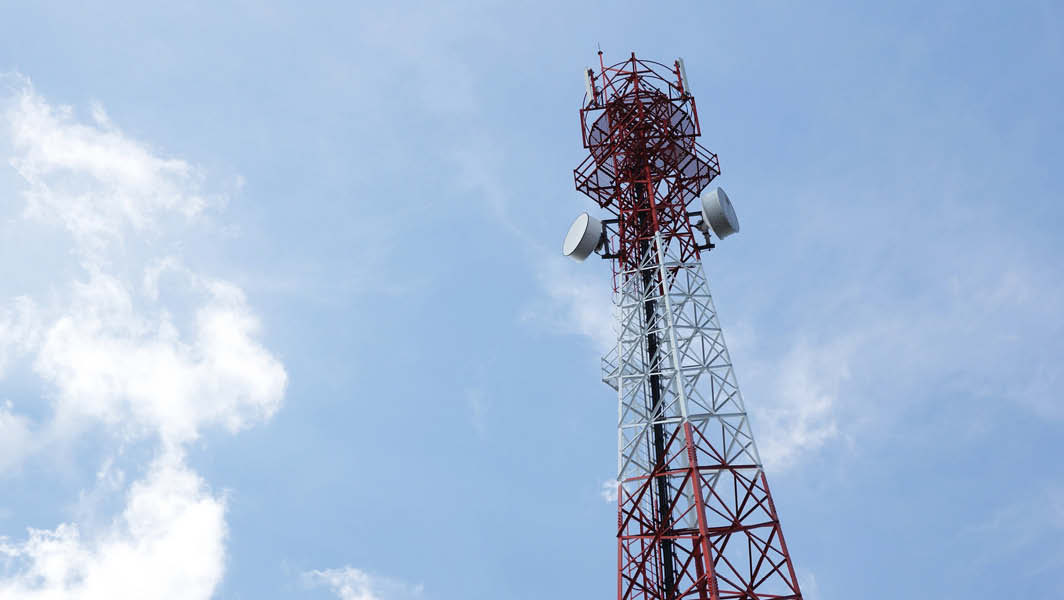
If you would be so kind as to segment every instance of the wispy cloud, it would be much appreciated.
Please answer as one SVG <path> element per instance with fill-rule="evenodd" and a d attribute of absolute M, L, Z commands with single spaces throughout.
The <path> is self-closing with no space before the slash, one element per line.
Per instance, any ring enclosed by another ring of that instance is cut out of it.
<path fill-rule="evenodd" d="M 788 468 L 838 435 L 837 412 L 842 384 L 850 377 L 848 362 L 853 349 L 851 344 L 841 341 L 815 346 L 804 340 L 798 342 L 777 362 L 770 364 L 760 361 L 754 365 L 745 365 L 747 374 L 743 379 L 758 379 L 760 384 L 752 388 L 764 392 L 749 406 L 755 425 L 759 451 L 764 462 L 774 470 Z"/>
<path fill-rule="evenodd" d="M 33 452 L 37 444 L 35 439 L 31 421 L 25 416 L 14 412 L 12 403 L 8 400 L 0 408 L 0 474 L 20 463 L 28 455 Z"/>
<path fill-rule="evenodd" d="M 120 240 L 124 230 L 152 230 L 161 214 L 191 218 L 203 211 L 208 201 L 199 189 L 204 176 L 193 166 L 182 159 L 159 157 L 148 145 L 123 135 L 98 104 L 92 107 L 90 124 L 77 121 L 70 106 L 54 106 L 41 97 L 24 76 L 12 75 L 7 78 L 18 82 L 14 96 L 8 99 L 4 112 L 8 136 L 16 154 L 9 161 L 27 185 L 23 192 L 26 215 L 60 223 L 76 238 L 82 251 L 99 251 L 104 244 Z"/>
<path fill-rule="evenodd" d="M 571 270 L 565 259 L 560 257 L 542 257 L 537 275 L 545 296 L 525 307 L 521 318 L 556 334 L 583 336 L 591 340 L 597 350 L 604 353 L 616 344 L 616 328 L 613 306 L 608 285 L 598 275 L 588 275 L 586 270 Z"/>
<path fill-rule="evenodd" d="M 803 598 L 807 600 L 820 600 L 822 596 L 815 574 L 807 569 L 798 569 L 798 575 L 799 583 Z"/>
<path fill-rule="evenodd" d="M 1054 332 L 1062 329 L 1061 317 L 1045 312 L 1045 307 L 1058 304 L 1064 294 L 1056 278 L 1042 274 L 1037 261 L 1019 268 L 998 257 L 984 270 L 955 267 L 953 277 L 889 305 L 875 295 L 875 284 L 858 284 L 840 290 L 839 310 L 826 312 L 813 306 L 809 297 L 800 301 L 809 308 L 808 322 L 769 333 L 742 326 L 732 353 L 765 462 L 773 470 L 797 466 L 831 442 L 846 442 L 894 428 L 912 409 L 948 394 L 972 398 L 971 408 L 1021 409 L 1054 420 L 1062 416 L 1053 388 L 1062 371 L 1044 353 L 1056 344 Z M 957 417 L 975 419 L 978 409 Z"/>
<path fill-rule="evenodd" d="M 962 543 L 973 544 L 981 550 L 976 553 L 973 568 L 980 568 L 1016 556 L 1024 556 L 1025 575 L 1048 572 L 1058 572 L 1064 565 L 1064 551 L 1059 542 L 1064 532 L 1064 485 L 1055 481 L 1047 481 L 1024 491 L 1023 495 L 1008 503 L 993 509 L 980 521 L 960 533 Z"/>
<path fill-rule="evenodd" d="M 600 490 L 600 495 L 605 502 L 612 504 L 616 504 L 618 497 L 618 481 L 614 478 L 612 479 L 608 479 L 602 482 Z"/>
<path fill-rule="evenodd" d="M 303 574 L 309 584 L 326 586 L 342 600 L 413 600 L 423 597 L 423 586 L 409 584 L 401 581 L 372 574 L 362 570 L 348 566 L 336 569 L 314 570 Z"/>
<path fill-rule="evenodd" d="M 41 330 L 40 316 L 36 303 L 29 296 L 20 296 L 11 300 L 9 306 L 0 308 L 0 376 L 2 376 L 9 360 L 15 355 L 23 355 L 38 344 Z"/>
<path fill-rule="evenodd" d="M 470 421 L 475 431 L 480 435 L 484 435 L 487 430 L 488 424 L 487 420 L 490 404 L 484 389 L 481 387 L 475 386 L 466 388 L 464 395 L 470 415 Z"/>

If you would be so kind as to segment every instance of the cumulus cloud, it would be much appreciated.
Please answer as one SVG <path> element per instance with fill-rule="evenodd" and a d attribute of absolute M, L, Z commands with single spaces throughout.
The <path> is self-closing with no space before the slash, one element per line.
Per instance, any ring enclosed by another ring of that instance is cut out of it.
<path fill-rule="evenodd" d="M 30 529 L 28 539 L 18 544 L 0 538 L 0 555 L 6 556 L 7 576 L 0 579 L 0 600 L 42 600 L 74 597 L 80 600 L 111 599 L 209 599 L 223 574 L 226 530 L 224 499 L 211 494 L 203 480 L 186 466 L 177 455 L 167 454 L 156 460 L 145 477 L 132 485 L 128 491 L 125 510 L 103 531 L 86 539 L 76 523 L 65 523 L 52 530 Z"/>
<path fill-rule="evenodd" d="M 408 584 L 404 582 L 371 574 L 362 570 L 347 566 L 342 568 L 310 571 L 303 574 L 310 585 L 319 585 L 327 587 L 342 600 L 413 600 L 423 597 L 423 586 Z"/>
<path fill-rule="evenodd" d="M 242 292 L 227 282 L 199 281 L 194 283 L 206 298 L 196 310 L 194 330 L 186 340 L 165 310 L 149 318 L 135 309 L 133 291 L 119 278 L 96 272 L 87 281 L 73 283 L 71 306 L 46 329 L 34 368 L 43 379 L 55 385 L 57 420 L 72 427 L 89 419 L 122 428 L 125 436 L 156 432 L 168 446 L 195 440 L 204 425 L 217 424 L 234 431 L 272 415 L 280 405 L 287 377 L 282 365 L 255 340 L 260 325 L 249 309 Z"/>
<path fill-rule="evenodd" d="M 53 283 L 53 293 L 43 300 L 22 296 L 0 304 L 0 376 L 12 357 L 25 355 L 51 400 L 49 421 L 37 423 L 16 411 L 10 402 L 0 406 L 0 472 L 51 443 L 73 439 L 95 428 L 115 443 L 114 455 L 130 440 L 147 440 L 156 446 L 155 459 L 125 493 L 125 508 L 103 528 L 85 526 L 102 519 L 93 513 L 49 530 L 30 529 L 24 541 L 1 540 L 0 599 L 103 598 L 211 598 L 224 572 L 226 530 L 224 496 L 214 494 L 184 460 L 184 447 L 211 426 L 234 432 L 274 415 L 280 405 L 288 379 L 283 366 L 260 342 L 261 324 L 238 286 L 194 272 L 175 256 L 154 257 L 151 242 L 161 223 L 183 223 L 204 211 L 209 198 L 201 192 L 202 174 L 185 160 L 165 157 L 121 132 L 98 105 L 91 109 L 91 122 L 77 121 L 72 108 L 50 105 L 25 78 L 15 75 L 15 91 L 4 103 L 2 125 L 14 154 L 8 162 L 22 179 L 27 222 L 66 230 L 80 273 L 74 280 Z M 145 241 L 146 256 L 123 255 L 125 267 L 116 271 L 114 254 L 130 240 Z M 124 478 L 116 477 L 113 485 L 82 495 L 82 508 L 92 511 L 99 503 L 90 499 L 122 489 Z"/>
<path fill-rule="evenodd" d="M 182 159 L 160 157 L 146 144 L 123 135 L 98 104 L 91 109 L 91 123 L 78 122 L 71 107 L 53 106 L 40 96 L 25 78 L 14 76 L 19 85 L 7 102 L 3 120 L 15 155 L 9 161 L 23 180 L 27 215 L 67 228 L 85 277 L 65 284 L 64 291 L 46 305 L 27 297 L 16 298 L 0 315 L 0 362 L 15 351 L 32 354 L 35 372 L 55 389 L 56 422 L 70 427 L 91 419 L 119 429 L 123 435 L 157 434 L 171 446 L 197 438 L 203 426 L 219 424 L 233 432 L 275 413 L 287 382 L 283 367 L 257 340 L 261 326 L 238 286 L 194 273 L 174 257 L 141 257 L 142 289 L 109 271 L 105 241 L 123 241 L 174 215 L 191 217 L 206 206 L 197 169 Z M 160 297 L 159 278 L 165 273 L 177 272 L 174 298 Z M 182 329 L 172 315 L 184 308 L 195 314 L 191 325 Z"/>

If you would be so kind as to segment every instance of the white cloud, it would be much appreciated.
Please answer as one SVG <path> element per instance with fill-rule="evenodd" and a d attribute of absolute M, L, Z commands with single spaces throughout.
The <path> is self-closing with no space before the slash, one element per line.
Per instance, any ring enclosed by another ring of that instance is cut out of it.
<path fill-rule="evenodd" d="M 2 377 L 8 362 L 15 356 L 27 353 L 37 344 L 41 330 L 40 317 L 36 303 L 30 298 L 26 296 L 21 296 L 13 299 L 9 308 L 0 308 L 0 377 Z"/>
<path fill-rule="evenodd" d="M 6 368 L 13 357 L 28 354 L 38 342 L 40 331 L 39 315 L 35 301 L 22 295 L 12 300 L 10 308 L 0 308 L 0 380 L 4 376 Z M 36 445 L 31 421 L 25 416 L 15 413 L 11 400 L 5 400 L 0 406 L 0 474 L 18 464 L 31 453 Z"/>
<path fill-rule="evenodd" d="M 490 408 L 488 399 L 482 387 L 470 387 L 465 390 L 465 395 L 467 406 L 469 410 L 471 423 L 474 429 L 478 434 L 483 436 L 487 430 L 487 414 Z"/>
<path fill-rule="evenodd" d="M 330 589 L 342 600 L 410 600 L 421 598 L 423 594 L 423 586 L 409 584 L 396 580 L 374 575 L 362 570 L 348 566 L 343 568 L 310 571 L 304 574 L 309 584 L 324 585 Z"/>
<path fill-rule="evenodd" d="M 26 214 L 62 224 L 82 246 L 82 251 L 97 251 L 107 242 L 119 239 L 126 228 L 138 231 L 151 230 L 161 214 L 168 213 L 190 218 L 201 212 L 207 203 L 199 188 L 202 177 L 193 166 L 183 160 L 158 156 L 147 145 L 126 136 L 113 124 L 99 105 L 93 107 L 91 124 L 77 122 L 71 107 L 51 105 L 38 95 L 27 79 L 16 76 L 21 85 L 5 105 L 3 119 L 15 155 L 9 162 L 28 185 L 22 193 L 26 201 Z"/>
<path fill-rule="evenodd" d="M 144 479 L 134 483 L 128 491 L 125 510 L 103 531 L 87 540 L 77 524 L 67 523 L 50 530 L 31 530 L 27 540 L 14 544 L 0 538 L 0 554 L 6 555 L 9 575 L 0 579 L 0 600 L 42 600 L 74 598 L 79 600 L 144 598 L 193 600 L 210 598 L 223 575 L 226 529 L 224 500 L 211 494 L 202 479 L 188 468 L 176 454 L 166 454 L 154 461 Z"/>
<path fill-rule="evenodd" d="M 589 338 L 603 354 L 616 345 L 615 318 L 609 287 L 598 277 L 573 269 L 574 265 L 565 264 L 570 259 L 542 259 L 539 275 L 540 282 L 547 295 L 547 302 L 527 308 L 522 316 L 524 320 L 541 324 L 555 333 L 580 335 Z"/>
<path fill-rule="evenodd" d="M 618 481 L 613 477 L 612 479 L 608 479 L 602 482 L 600 490 L 600 495 L 605 502 L 609 503 L 616 504 L 618 499 Z"/>
<path fill-rule="evenodd" d="M 35 364 L 36 371 L 57 389 L 56 416 L 62 425 L 74 425 L 88 418 L 121 428 L 126 436 L 156 431 L 166 444 L 180 444 L 195 439 L 203 425 L 218 424 L 234 431 L 272 415 L 279 407 L 287 379 L 282 365 L 254 339 L 260 326 L 239 289 L 220 281 L 193 282 L 207 297 L 195 312 L 194 333 L 186 340 L 164 309 L 149 317 L 136 310 L 133 291 L 117 278 L 94 272 L 86 282 L 74 282 L 70 307 L 47 328 Z"/>
<path fill-rule="evenodd" d="M 56 419 L 65 426 L 88 417 L 121 428 L 124 434 L 153 431 L 173 446 L 196 438 L 204 425 L 220 424 L 233 432 L 276 412 L 287 382 L 283 366 L 256 339 L 261 327 L 239 287 L 195 274 L 172 256 L 158 260 L 144 256 L 143 293 L 117 275 L 106 272 L 106 260 L 81 259 L 86 279 L 66 284 L 67 294 L 45 306 L 27 297 L 16 298 L 11 309 L 0 311 L 0 362 L 14 351 L 33 353 L 35 371 L 56 389 Z M 4 116 L 15 154 L 10 161 L 26 184 L 27 213 L 65 225 L 79 250 L 106 259 L 103 240 L 122 240 L 152 227 L 156 220 L 175 214 L 189 218 L 205 207 L 196 169 L 183 160 L 158 157 L 143 143 L 124 136 L 99 105 L 92 106 L 92 124 L 77 122 L 70 107 L 53 107 L 37 94 L 26 78 L 16 77 L 20 86 L 7 104 Z M 160 299 L 159 278 L 170 270 L 179 274 L 176 292 L 191 305 L 195 322 L 183 332 L 171 313 L 182 308 L 170 298 Z"/>
<path fill-rule="evenodd" d="M 145 476 L 127 487 L 124 510 L 111 520 L 98 515 L 108 496 L 124 490 L 125 477 L 104 464 L 102 484 L 79 497 L 76 520 L 49 530 L 30 529 L 25 541 L 0 540 L 0 552 L 8 557 L 0 569 L 0 599 L 211 598 L 224 572 L 226 535 L 225 504 L 184 461 L 183 447 L 214 425 L 233 432 L 270 417 L 279 408 L 288 379 L 283 366 L 259 341 L 260 323 L 238 286 L 195 273 L 174 257 L 154 258 L 150 243 L 162 224 L 184 224 L 207 206 L 197 169 L 183 160 L 160 157 L 146 145 L 122 134 L 99 105 L 92 108 L 92 123 L 77 122 L 71 108 L 50 106 L 24 78 L 16 76 L 18 90 L 3 106 L 3 123 L 15 154 L 9 162 L 24 181 L 25 216 L 68 232 L 81 273 L 74 281 L 55 282 L 46 300 L 18 297 L 0 308 L 0 369 L 15 356 L 26 355 L 46 389 L 53 409 L 48 422 L 34 423 L 8 403 L 0 407 L 0 471 L 54 442 L 70 441 L 96 425 L 114 442 L 113 456 L 131 439 L 152 439 L 160 448 Z M 148 255 L 127 252 L 126 242 L 136 239 Z M 114 268 L 120 250 L 123 269 Z M 161 285 L 162 274 L 177 274 Z"/>
<path fill-rule="evenodd" d="M 798 467 L 831 443 L 853 443 L 855 439 L 895 429 L 908 410 L 933 398 L 932 390 L 997 400 L 995 407 L 1018 407 L 1047 419 L 1060 419 L 1064 414 L 1056 392 L 1063 373 L 1053 358 L 1064 323 L 1056 310 L 1064 293 L 1052 268 L 1036 263 L 1020 267 L 1015 259 L 1002 259 L 1002 263 L 979 270 L 958 270 L 953 277 L 884 305 L 884 299 L 868 291 L 874 284 L 856 283 L 834 292 L 827 311 L 815 295 L 798 299 L 808 310 L 808 320 L 797 326 L 782 326 L 769 334 L 746 321 L 723 325 L 762 458 L 771 473 Z M 542 311 L 543 319 L 563 319 L 566 327 L 554 326 L 556 331 L 581 333 L 602 347 L 613 339 L 607 315 L 578 313 L 597 289 L 580 290 L 579 282 L 554 289 L 555 311 Z M 981 416 L 958 415 L 978 421 Z"/>
<path fill-rule="evenodd" d="M 838 341 L 830 344 L 815 346 L 805 341 L 798 341 L 781 359 L 770 364 L 764 361 L 737 367 L 740 372 L 750 374 L 747 378 L 756 384 L 742 388 L 753 392 L 754 401 L 746 403 L 755 429 L 754 433 L 762 459 L 772 472 L 790 467 L 810 453 L 815 451 L 839 434 L 836 418 L 842 385 L 850 378 L 849 359 L 854 350 L 851 344 Z"/>
<path fill-rule="evenodd" d="M 803 599 L 808 600 L 820 600 L 822 596 L 814 573 L 805 569 L 798 569 L 798 577 Z"/>
<path fill-rule="evenodd" d="M 13 412 L 11 402 L 7 401 L 0 408 L 0 474 L 17 464 L 31 452 L 35 445 L 31 423 L 26 417 Z"/>

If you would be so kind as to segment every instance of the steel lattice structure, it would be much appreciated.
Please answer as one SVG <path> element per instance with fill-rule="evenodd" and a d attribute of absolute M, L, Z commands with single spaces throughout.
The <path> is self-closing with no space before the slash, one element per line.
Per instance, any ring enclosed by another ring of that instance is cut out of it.
<path fill-rule="evenodd" d="M 801 599 L 801 595 L 699 256 L 714 245 L 698 242 L 689 206 L 719 173 L 718 158 L 695 141 L 701 132 L 694 99 L 687 89 L 681 61 L 671 67 L 635 58 L 606 67 L 600 55 L 600 71 L 588 70 L 588 96 L 580 112 L 583 142 L 590 154 L 574 171 L 576 187 L 613 216 L 604 222 L 603 256 L 612 260 L 615 304 L 619 326 L 617 345 L 603 360 L 603 380 L 618 393 L 618 599 Z"/>

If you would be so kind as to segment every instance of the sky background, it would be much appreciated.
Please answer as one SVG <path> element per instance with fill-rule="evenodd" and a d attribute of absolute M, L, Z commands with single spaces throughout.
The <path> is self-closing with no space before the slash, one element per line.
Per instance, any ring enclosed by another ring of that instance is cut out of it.
<path fill-rule="evenodd" d="M 572 169 L 583 159 L 578 122 L 583 68 L 595 64 L 598 43 L 611 63 L 637 55 L 667 63 L 682 55 L 699 108 L 704 145 L 716 153 L 743 228 L 703 260 L 803 590 L 809 600 L 868 598 L 1064 597 L 1064 397 L 1064 297 L 1060 135 L 1064 128 L 1064 13 L 1056 3 L 669 3 L 319 4 L 249 2 L 113 3 L 84 10 L 56 2 L 8 3 L 0 28 L 0 598 L 340 598 L 344 600 L 608 598 L 615 594 L 615 505 L 602 497 L 616 466 L 616 397 L 600 380 L 598 357 L 610 339 L 609 264 L 562 260 L 559 244 L 574 215 L 594 207 L 573 190 Z"/>

